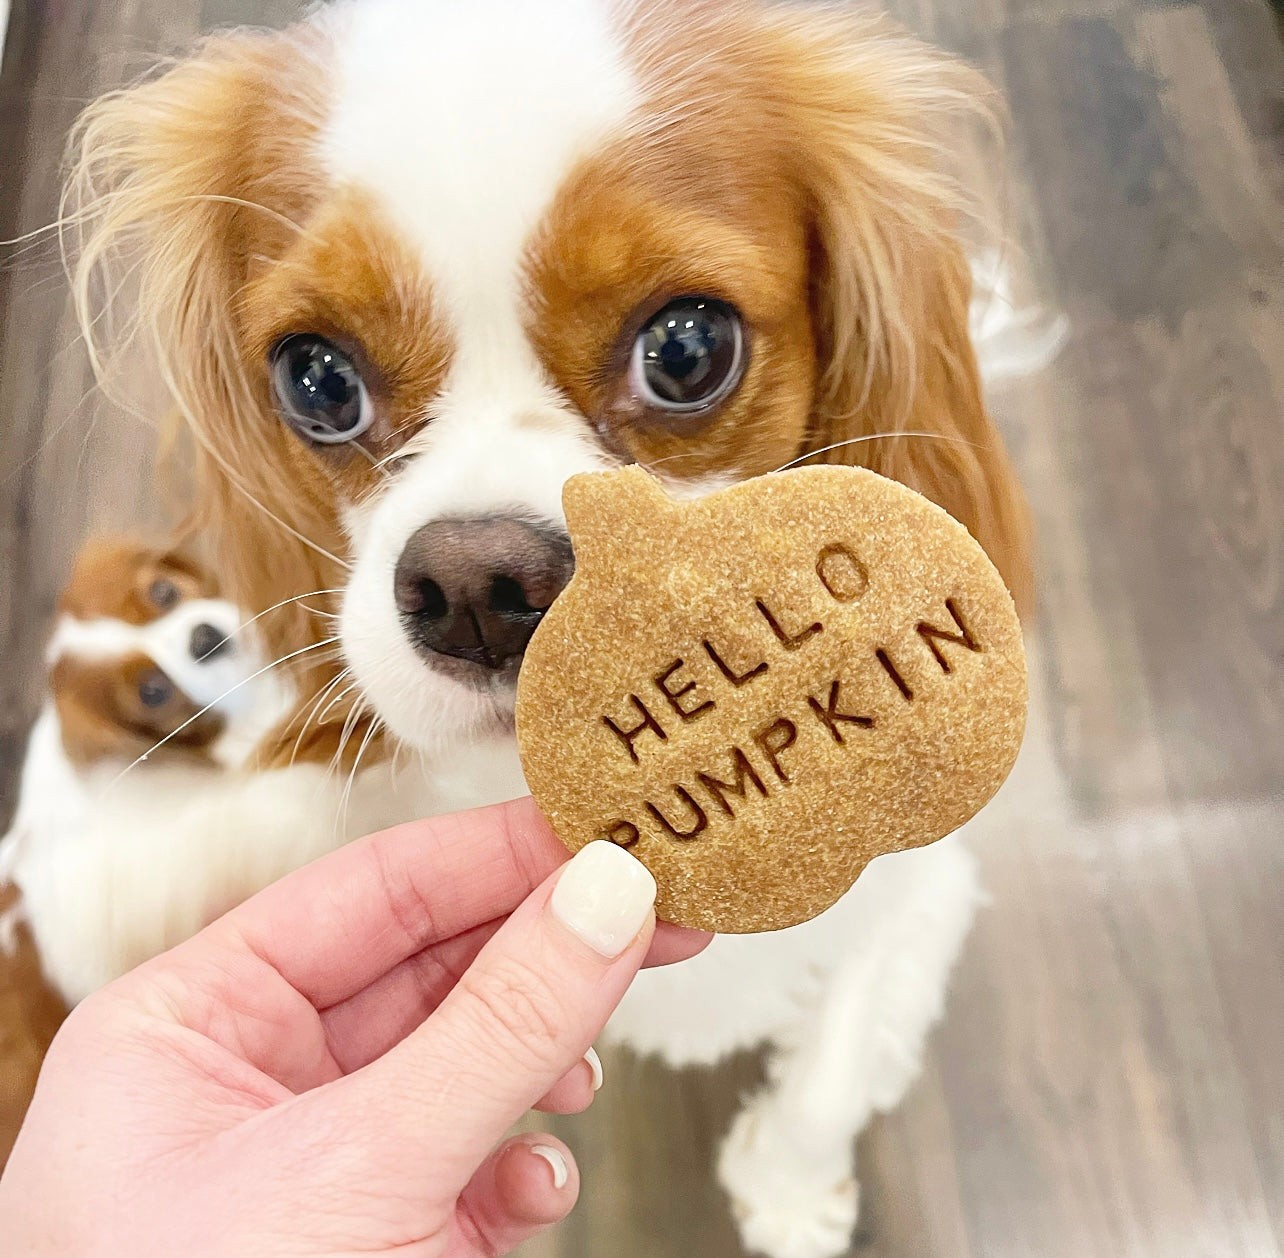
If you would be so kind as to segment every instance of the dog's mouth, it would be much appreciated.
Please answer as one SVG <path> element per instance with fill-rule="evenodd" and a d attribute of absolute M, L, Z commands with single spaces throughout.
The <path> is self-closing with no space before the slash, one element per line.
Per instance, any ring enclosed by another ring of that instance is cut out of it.
<path fill-rule="evenodd" d="M 485 662 L 477 662 L 464 658 L 441 654 L 416 644 L 416 649 L 426 665 L 437 676 L 451 680 L 478 694 L 491 696 L 498 702 L 509 701 L 510 707 L 516 687 L 524 652 L 505 660 L 498 668 Z"/>

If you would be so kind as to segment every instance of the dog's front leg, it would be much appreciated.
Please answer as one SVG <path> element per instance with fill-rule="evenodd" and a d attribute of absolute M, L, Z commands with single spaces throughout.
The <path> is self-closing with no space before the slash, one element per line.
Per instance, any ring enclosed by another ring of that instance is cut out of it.
<path fill-rule="evenodd" d="M 719 1178 L 731 1201 L 746 1249 L 773 1258 L 832 1258 L 847 1251 L 858 1213 L 858 1186 L 854 1175 L 853 1142 L 873 1114 L 896 1106 L 918 1073 L 925 1036 L 942 1012 L 947 981 L 982 895 L 974 857 L 960 842 L 950 840 L 927 849 L 883 859 L 871 866 L 854 889 L 853 948 L 832 969 L 820 999 L 772 1061 L 771 1082 L 747 1104 L 734 1123 L 719 1153 Z"/>

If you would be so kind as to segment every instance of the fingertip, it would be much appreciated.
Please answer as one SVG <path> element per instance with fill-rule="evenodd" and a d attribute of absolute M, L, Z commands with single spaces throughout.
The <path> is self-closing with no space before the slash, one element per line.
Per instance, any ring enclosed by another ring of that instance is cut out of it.
<path fill-rule="evenodd" d="M 590 1073 L 592 1090 L 594 1094 L 602 1088 L 604 1081 L 604 1071 L 600 1057 L 594 1047 L 590 1046 L 586 1051 L 583 1058 L 584 1063 L 588 1066 Z"/>
<path fill-rule="evenodd" d="M 559 1149 L 548 1145 L 540 1144 L 529 1146 L 529 1152 L 547 1163 L 551 1171 L 554 1191 L 560 1193 L 567 1185 L 569 1181 L 569 1166 L 566 1158 Z"/>
<path fill-rule="evenodd" d="M 657 888 L 651 871 L 617 845 L 599 839 L 582 847 L 560 871 L 547 905 L 553 917 L 574 936 L 606 961 L 616 961 L 644 934 L 648 945 L 655 921 L 653 909 Z"/>
<path fill-rule="evenodd" d="M 575 1160 L 565 1145 L 551 1136 L 540 1134 L 516 1137 L 500 1154 L 495 1165 L 495 1185 L 497 1204 L 514 1223 L 533 1227 L 545 1227 L 561 1221 L 571 1212 L 578 1198 L 580 1179 Z"/>
<path fill-rule="evenodd" d="M 580 1113 L 588 1109 L 603 1082 L 602 1062 L 594 1049 L 590 1048 L 582 1058 L 532 1107 L 542 1112 L 568 1115 Z"/>
<path fill-rule="evenodd" d="M 711 933 L 658 920 L 655 932 L 644 965 L 648 967 L 659 967 L 691 959 L 705 950 L 715 937 Z"/>
<path fill-rule="evenodd" d="M 542 1231 L 566 1218 L 577 1201 L 580 1183 L 576 1161 L 563 1143 L 546 1134 L 528 1134 L 515 1137 L 495 1149 L 473 1176 L 458 1201 L 456 1219 L 460 1243 L 450 1251 L 469 1256 L 507 1254 Z"/>

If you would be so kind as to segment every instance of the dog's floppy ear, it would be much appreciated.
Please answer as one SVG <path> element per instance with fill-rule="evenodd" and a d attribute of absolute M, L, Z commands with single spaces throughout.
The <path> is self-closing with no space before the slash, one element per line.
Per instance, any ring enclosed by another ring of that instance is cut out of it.
<path fill-rule="evenodd" d="M 912 259 L 900 267 L 901 300 L 895 316 L 905 322 L 881 349 L 883 358 L 870 374 L 864 324 L 842 297 L 834 272 L 850 265 L 850 242 L 837 242 L 818 256 L 815 287 L 824 353 L 828 356 L 815 414 L 819 418 L 811 440 L 815 449 L 869 434 L 902 433 L 833 449 L 824 457 L 859 463 L 919 490 L 968 527 L 1002 574 L 1023 616 L 1032 611 L 1033 591 L 1030 524 L 1026 500 L 1001 438 L 985 406 L 967 319 L 972 275 L 957 243 L 946 234 L 933 241 L 906 242 Z"/>
<path fill-rule="evenodd" d="M 176 416 L 177 446 L 191 461 L 189 534 L 199 533 L 228 596 L 245 608 L 259 612 L 284 596 L 333 587 L 334 563 L 325 556 L 338 545 L 320 505 L 321 487 L 300 479 L 281 484 L 294 453 L 275 416 L 264 371 L 247 370 L 238 320 L 240 295 L 263 262 L 282 255 L 302 229 L 317 182 L 306 153 L 324 109 L 315 72 L 319 51 L 299 45 L 312 37 L 305 28 L 279 34 L 238 32 L 210 38 L 194 55 L 133 86 L 104 97 L 86 109 L 73 136 L 65 220 L 78 314 L 100 382 L 112 393 L 145 365 L 158 367 L 167 395 L 160 403 Z M 318 636 L 318 619 L 287 607 L 262 626 L 273 647 L 296 647 Z"/>
<path fill-rule="evenodd" d="M 1031 603 L 1030 533 L 1025 501 L 999 434 L 986 411 L 968 324 L 971 272 L 956 233 L 957 190 L 943 171 L 941 129 L 984 109 L 985 86 L 979 75 L 910 39 L 864 19 L 831 12 L 790 20 L 783 30 L 787 51 L 774 78 L 784 85 L 780 110 L 794 131 L 795 174 L 812 228 L 812 310 L 819 352 L 816 400 L 808 447 L 831 461 L 858 463 L 915 487 L 961 520 L 984 546 L 1024 612 Z"/>

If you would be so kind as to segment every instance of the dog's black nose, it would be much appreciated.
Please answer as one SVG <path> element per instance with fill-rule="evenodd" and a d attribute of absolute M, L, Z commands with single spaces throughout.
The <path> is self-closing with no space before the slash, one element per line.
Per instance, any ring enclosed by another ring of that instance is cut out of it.
<path fill-rule="evenodd" d="M 558 532 L 509 517 L 439 520 L 421 527 L 406 543 L 395 570 L 395 600 L 407 633 L 416 647 L 499 671 L 519 660 L 541 617 L 570 579 L 575 564 L 569 540 Z"/>
<path fill-rule="evenodd" d="M 190 655 L 198 662 L 204 662 L 231 649 L 231 641 L 222 631 L 207 623 L 200 623 L 193 629 L 189 643 Z"/>

